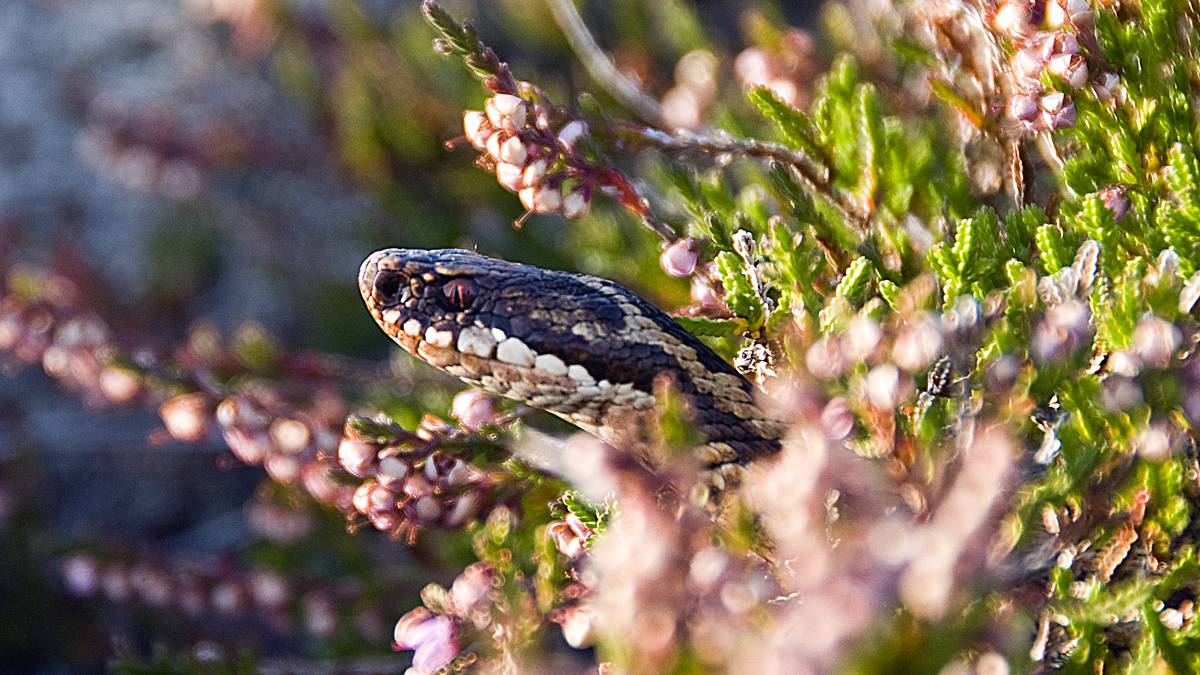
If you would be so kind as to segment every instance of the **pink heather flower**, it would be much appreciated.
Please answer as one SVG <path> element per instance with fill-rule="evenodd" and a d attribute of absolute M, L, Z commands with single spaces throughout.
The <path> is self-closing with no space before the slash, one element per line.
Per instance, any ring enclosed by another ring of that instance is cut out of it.
<path fill-rule="evenodd" d="M 80 597 L 85 597 L 93 595 L 99 586 L 99 570 L 95 559 L 89 556 L 81 554 L 69 557 L 64 561 L 62 566 L 64 582 L 69 592 Z"/>
<path fill-rule="evenodd" d="M 1132 337 L 1133 349 L 1141 358 L 1144 363 L 1154 368 L 1165 368 L 1178 348 L 1182 339 L 1180 330 L 1171 323 L 1157 317 L 1149 316 L 1141 320 L 1136 327 Z"/>
<path fill-rule="evenodd" d="M 1106 100 L 1112 97 L 1120 83 L 1119 77 L 1114 73 L 1110 72 L 1106 72 L 1100 74 L 1092 86 L 1093 91 L 1096 97 L 1101 100 Z"/>
<path fill-rule="evenodd" d="M 160 405 L 159 413 L 168 432 L 175 439 L 187 442 L 200 442 L 206 439 L 209 433 L 209 417 L 205 397 L 198 393 L 178 395 Z"/>
<path fill-rule="evenodd" d="M 282 452 L 294 454 L 301 452 L 308 447 L 312 439 L 312 435 L 308 426 L 299 420 L 278 418 L 270 426 L 270 437 L 276 447 Z"/>
<path fill-rule="evenodd" d="M 586 190 L 582 189 L 577 189 L 564 196 L 562 203 L 562 211 L 564 216 L 569 219 L 576 219 L 584 217 L 590 212 L 590 199 Z"/>
<path fill-rule="evenodd" d="M 397 457 L 391 456 L 381 459 L 379 465 L 376 475 L 381 485 L 385 486 L 390 490 L 397 490 L 402 488 L 404 480 L 407 476 L 410 470 L 410 466 L 405 462 Z"/>
<path fill-rule="evenodd" d="M 98 384 L 102 393 L 109 402 L 116 404 L 128 403 L 140 392 L 141 383 L 133 374 L 123 368 L 107 367 L 100 373 Z"/>
<path fill-rule="evenodd" d="M 523 188 L 519 193 L 522 204 L 530 211 L 538 213 L 552 213 L 558 211 L 562 205 L 562 197 L 560 189 L 556 186 L 548 185 L 541 185 Z"/>
<path fill-rule="evenodd" d="M 665 248 L 660 255 L 660 265 L 667 274 L 676 277 L 686 277 L 692 274 L 699 259 L 699 255 L 696 243 L 693 239 L 686 238 L 677 240 Z"/>
<path fill-rule="evenodd" d="M 691 294 L 692 301 L 699 305 L 702 309 L 712 311 L 727 311 L 727 306 L 722 296 L 715 291 L 712 286 L 699 276 L 692 277 Z"/>
<path fill-rule="evenodd" d="M 579 120 L 575 120 L 565 125 L 558 133 L 558 140 L 561 145 L 568 149 L 573 149 L 578 140 L 588 133 L 587 124 Z"/>
<path fill-rule="evenodd" d="M 486 114 L 480 111 L 469 110 L 464 112 L 463 119 L 464 132 L 466 137 L 472 145 L 478 150 L 484 150 L 489 136 L 493 134 L 494 129 L 488 120 Z"/>
<path fill-rule="evenodd" d="M 1059 54 L 1052 58 L 1047 65 L 1047 69 L 1053 74 L 1065 79 L 1072 88 L 1080 88 L 1087 83 L 1089 72 L 1086 62 L 1082 56 L 1077 55 Z"/>
<path fill-rule="evenodd" d="M 516 165 L 523 166 L 528 156 L 528 152 L 524 144 L 520 138 L 516 136 L 512 136 L 503 142 L 500 147 L 500 151 L 498 159 L 502 162 Z"/>
<path fill-rule="evenodd" d="M 994 26 L 1000 31 L 1008 35 L 1011 39 L 1020 40 L 1028 38 L 1033 32 L 1028 3 L 1020 0 L 1008 0 L 999 7 L 993 19 Z"/>
<path fill-rule="evenodd" d="M 361 514 L 366 515 L 370 513 L 371 507 L 371 495 L 377 484 L 371 480 L 363 483 L 355 490 L 352 501 L 355 510 Z"/>
<path fill-rule="evenodd" d="M 518 164 L 503 162 L 499 162 L 496 167 L 495 171 L 498 182 L 507 189 L 513 192 L 519 191 L 524 185 L 523 179 L 524 167 Z"/>
<path fill-rule="evenodd" d="M 1068 20 L 1068 16 L 1064 8 L 1055 0 L 1050 0 L 1046 3 L 1044 21 L 1045 26 L 1052 29 L 1062 27 Z"/>
<path fill-rule="evenodd" d="M 485 107 L 489 121 L 495 128 L 513 131 L 522 129 L 526 126 L 528 106 L 527 102 L 521 97 L 507 94 L 498 94 L 487 100 Z"/>
<path fill-rule="evenodd" d="M 855 419 L 853 413 L 844 397 L 835 397 L 823 408 L 820 417 L 820 426 L 828 439 L 836 441 L 848 437 L 853 428 Z"/>
<path fill-rule="evenodd" d="M 485 563 L 475 563 L 464 570 L 452 583 L 449 594 L 454 613 L 458 616 L 467 616 L 485 605 L 493 587 L 492 583 L 494 576 L 490 568 Z"/>
<path fill-rule="evenodd" d="M 477 430 L 495 422 L 495 412 L 493 400 L 486 393 L 473 389 L 468 389 L 460 392 L 454 397 L 451 408 L 451 414 L 460 421 L 462 425 L 468 429 Z"/>
<path fill-rule="evenodd" d="M 556 620 L 560 624 L 564 640 L 572 647 L 576 649 L 584 649 L 592 645 L 596 631 L 596 623 L 588 609 L 581 606 L 567 608 Z"/>
<path fill-rule="evenodd" d="M 434 614 L 424 607 L 418 607 L 403 616 L 396 624 L 393 637 L 396 649 L 410 649 L 415 651 L 412 669 L 421 675 L 436 672 L 451 662 L 458 652 L 457 633 L 454 621 L 449 617 Z"/>
<path fill-rule="evenodd" d="M 1111 186 L 1104 189 L 1099 193 L 1104 204 L 1113 213 L 1115 220 L 1120 221 L 1126 213 L 1129 207 L 1130 202 L 1126 194 L 1127 188 L 1123 186 Z"/>
<path fill-rule="evenodd" d="M 576 559 L 584 553 L 583 540 L 566 522 L 555 522 L 548 526 L 546 533 L 553 540 L 557 550 L 569 559 Z"/>
<path fill-rule="evenodd" d="M 497 161 L 500 160 L 502 144 L 507 137 L 507 134 L 503 132 L 497 132 L 492 134 L 486 139 L 485 146 L 486 151 L 490 157 Z"/>
<path fill-rule="evenodd" d="M 528 163 L 525 167 L 522 176 L 522 181 L 524 186 L 536 186 L 545 175 L 548 168 L 548 162 L 544 159 L 537 159 Z"/>
<path fill-rule="evenodd" d="M 352 475 L 359 478 L 364 478 L 371 474 L 374 467 L 377 451 L 374 445 L 350 438 L 344 438 L 339 445 L 338 450 L 339 461 L 344 469 Z"/>
<path fill-rule="evenodd" d="M 1020 94 L 1010 98 L 1008 103 L 1007 110 L 1009 117 L 1015 120 L 1028 123 L 1033 121 L 1037 116 L 1040 110 L 1037 98 L 1034 94 Z"/>

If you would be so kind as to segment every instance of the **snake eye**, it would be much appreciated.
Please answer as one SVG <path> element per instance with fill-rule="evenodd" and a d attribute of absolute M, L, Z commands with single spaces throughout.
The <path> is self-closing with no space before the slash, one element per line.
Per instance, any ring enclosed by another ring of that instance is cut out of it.
<path fill-rule="evenodd" d="M 376 300 L 383 306 L 399 304 L 400 294 L 405 282 L 405 278 L 397 272 L 390 270 L 383 270 L 376 275 L 373 286 Z"/>
<path fill-rule="evenodd" d="M 442 293 L 445 299 L 444 307 L 453 311 L 464 311 L 473 303 L 476 293 L 475 285 L 471 280 L 463 278 L 457 278 L 446 283 L 442 288 Z"/>

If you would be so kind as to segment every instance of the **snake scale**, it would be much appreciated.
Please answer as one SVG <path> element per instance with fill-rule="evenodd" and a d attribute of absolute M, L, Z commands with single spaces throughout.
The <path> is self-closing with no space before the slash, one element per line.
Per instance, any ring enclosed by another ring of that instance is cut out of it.
<path fill-rule="evenodd" d="M 754 401 L 754 387 L 729 364 L 665 313 L 629 290 L 609 280 L 586 275 L 548 270 L 455 249 L 425 250 L 392 248 L 375 252 L 360 265 L 359 289 L 371 314 L 383 331 L 413 356 L 476 387 L 552 413 L 618 447 L 634 448 L 640 459 L 654 463 L 657 459 L 645 454 L 655 425 L 655 378 L 665 375 L 673 379 L 704 442 L 694 450 L 704 469 L 704 480 L 718 489 L 739 478 L 742 464 L 778 452 L 785 425 L 766 416 Z"/>

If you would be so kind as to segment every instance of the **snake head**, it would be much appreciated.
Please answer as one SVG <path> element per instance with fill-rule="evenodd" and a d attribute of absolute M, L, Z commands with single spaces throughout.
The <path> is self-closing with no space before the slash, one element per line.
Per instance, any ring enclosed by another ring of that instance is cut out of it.
<path fill-rule="evenodd" d="M 401 249 L 392 248 L 376 252 L 363 262 L 359 275 L 359 287 L 364 301 L 373 317 L 383 330 L 414 355 L 420 341 L 426 341 L 435 346 L 450 347 L 456 343 L 461 327 L 475 324 L 477 315 L 487 311 L 491 303 L 491 277 L 485 273 L 504 263 L 467 251 L 451 249 L 435 250 Z"/>

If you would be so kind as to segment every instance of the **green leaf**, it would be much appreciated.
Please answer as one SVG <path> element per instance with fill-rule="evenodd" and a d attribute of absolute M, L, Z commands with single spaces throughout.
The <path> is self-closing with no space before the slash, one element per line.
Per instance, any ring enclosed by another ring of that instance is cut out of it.
<path fill-rule="evenodd" d="M 728 319 L 717 319 L 702 317 L 676 316 L 675 320 L 692 334 L 703 337 L 732 337 L 747 331 L 747 323 L 740 318 Z"/>

